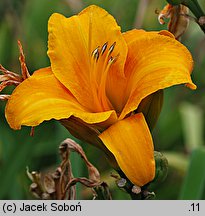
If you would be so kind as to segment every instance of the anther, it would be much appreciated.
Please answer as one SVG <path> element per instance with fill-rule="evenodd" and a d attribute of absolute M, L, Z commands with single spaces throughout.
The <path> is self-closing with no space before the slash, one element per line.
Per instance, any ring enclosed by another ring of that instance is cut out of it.
<path fill-rule="evenodd" d="M 99 46 L 92 52 L 92 57 L 93 55 L 94 59 L 98 60 L 99 56 Z"/>
<path fill-rule="evenodd" d="M 108 61 L 108 64 L 111 64 L 113 60 L 113 59 L 112 55 Z"/>
<path fill-rule="evenodd" d="M 101 55 L 103 55 L 107 48 L 108 42 L 106 42 L 102 47 L 101 51 Z"/>
<path fill-rule="evenodd" d="M 109 51 L 109 56 L 113 51 L 115 47 L 116 43 L 117 42 L 115 42 L 110 46 Z"/>
<path fill-rule="evenodd" d="M 119 53 L 117 56 L 113 57 L 111 56 L 109 60 L 108 59 L 108 64 L 112 64 L 116 62 L 116 61 L 119 56 Z"/>

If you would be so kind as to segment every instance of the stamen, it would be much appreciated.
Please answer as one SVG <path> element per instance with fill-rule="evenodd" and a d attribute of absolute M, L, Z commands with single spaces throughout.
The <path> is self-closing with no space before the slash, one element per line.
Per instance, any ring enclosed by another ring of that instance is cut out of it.
<path fill-rule="evenodd" d="M 117 42 L 115 42 L 110 46 L 109 51 L 109 56 L 113 51 L 115 47 L 116 43 Z"/>
<path fill-rule="evenodd" d="M 108 64 L 111 64 L 113 60 L 113 59 L 112 55 L 108 61 Z"/>
<path fill-rule="evenodd" d="M 99 46 L 92 52 L 92 57 L 93 55 L 94 59 L 98 60 L 99 56 Z"/>
<path fill-rule="evenodd" d="M 111 66 L 112 67 L 113 62 L 114 63 L 115 63 L 119 56 L 119 54 L 115 56 L 113 52 L 115 48 L 116 44 L 116 42 L 115 42 L 110 46 L 108 47 L 109 42 L 107 42 L 102 45 L 103 46 L 99 46 L 93 50 L 91 56 L 93 60 L 91 65 L 90 78 L 91 83 L 92 81 L 91 89 L 92 87 L 93 98 L 94 104 L 98 111 L 103 111 L 107 110 L 114 109 L 111 103 L 106 94 L 106 87 L 107 77 Z"/>
<path fill-rule="evenodd" d="M 111 56 L 109 60 L 108 59 L 108 64 L 112 64 L 116 62 L 116 61 L 119 56 L 119 53 L 117 56 L 113 57 Z"/>
<path fill-rule="evenodd" d="M 102 47 L 101 51 L 101 55 L 103 55 L 106 50 L 108 43 L 107 41 Z"/>
<path fill-rule="evenodd" d="M 108 64 L 111 64 L 113 60 L 113 59 L 112 55 L 108 61 Z"/>

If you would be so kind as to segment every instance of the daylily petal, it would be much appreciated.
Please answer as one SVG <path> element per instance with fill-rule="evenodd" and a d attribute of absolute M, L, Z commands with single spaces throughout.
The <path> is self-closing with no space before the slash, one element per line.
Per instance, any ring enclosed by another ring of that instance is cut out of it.
<path fill-rule="evenodd" d="M 51 62 L 52 71 L 60 82 L 65 85 L 80 103 L 84 106 L 95 112 L 99 112 L 100 106 L 97 101 L 97 93 L 96 86 L 100 85 L 99 79 L 100 81 L 104 75 L 106 80 L 107 75 L 103 69 L 105 62 L 105 66 L 110 58 L 107 54 L 101 55 L 104 44 L 107 52 L 113 44 L 116 44 L 112 53 L 112 57 L 116 56 L 120 53 L 117 63 L 113 64 L 114 70 L 123 76 L 124 74 L 124 66 L 127 53 L 127 46 L 121 33 L 120 28 L 113 17 L 104 10 L 96 6 L 92 5 L 84 10 L 79 15 L 66 18 L 59 14 L 54 14 L 50 17 L 48 27 L 49 33 L 48 52 Z M 92 54 L 95 49 L 97 53 L 94 58 L 98 59 L 97 63 L 93 61 L 93 57 Z"/>
<path fill-rule="evenodd" d="M 121 169 L 132 183 L 139 186 L 142 186 L 154 179 L 155 173 L 155 169 L 154 152 L 152 138 L 149 130 L 145 120 L 143 114 L 140 113 L 124 119 L 114 124 L 106 130 L 99 136 L 105 145 L 112 153 L 115 157 Z"/>
<path fill-rule="evenodd" d="M 170 32 L 166 30 L 156 31 L 148 31 L 148 32 L 144 30 L 140 29 L 134 29 L 123 33 L 123 35 L 125 39 L 127 44 L 130 44 L 134 42 L 135 41 L 140 39 L 140 36 L 143 40 L 144 37 L 153 37 L 157 35 L 155 34 L 158 34 L 168 36 L 172 38 L 175 38 L 175 36 Z"/>
<path fill-rule="evenodd" d="M 85 108 L 81 106 L 73 96 L 55 77 L 50 68 L 44 68 L 37 71 L 29 78 L 24 81 L 15 89 L 8 102 L 6 108 L 5 114 L 8 122 L 13 129 L 20 129 L 21 125 L 32 126 L 36 126 L 45 120 L 49 120 L 53 118 L 57 120 L 61 119 L 68 118 L 72 115 L 77 117 L 90 124 L 104 121 L 112 117 L 116 114 L 112 111 L 101 113 L 89 113 Z"/>
<path fill-rule="evenodd" d="M 166 31 L 156 33 L 152 33 L 140 31 L 134 30 L 136 31 L 128 32 L 128 35 L 124 34 L 126 40 L 128 45 L 128 54 L 126 63 L 125 67 L 125 71 L 127 78 L 127 87 L 126 94 L 130 96 L 125 107 L 120 117 L 122 119 L 131 111 L 135 110 L 138 106 L 141 101 L 147 96 L 161 89 L 169 87 L 173 85 L 181 84 L 185 84 L 192 89 L 196 88 L 191 79 L 190 75 L 193 68 L 193 61 L 191 55 L 185 46 L 176 40 L 172 38 L 170 32 L 168 35 Z"/>
<path fill-rule="evenodd" d="M 109 76 L 107 80 L 107 95 L 112 103 L 113 106 L 118 113 L 122 112 L 123 108 L 125 105 L 129 97 L 129 92 L 126 92 L 125 90 L 129 80 L 129 76 L 127 74 L 127 77 L 116 76 L 116 71 L 114 73 L 112 67 L 109 74 L 110 75 L 114 74 L 115 76 Z M 131 43 L 136 40 L 136 36 L 137 37 L 139 41 L 139 37 L 144 37 L 144 33 L 149 34 L 150 38 L 152 36 L 154 36 L 158 33 L 159 34 L 166 35 L 172 38 L 175 38 L 173 34 L 168 31 L 164 30 L 157 32 L 151 31 L 153 32 L 145 32 L 144 30 L 140 30 L 134 29 L 136 30 L 131 30 L 125 33 L 122 33 L 125 35 L 127 44 Z M 117 92 L 116 90 L 117 88 Z"/>

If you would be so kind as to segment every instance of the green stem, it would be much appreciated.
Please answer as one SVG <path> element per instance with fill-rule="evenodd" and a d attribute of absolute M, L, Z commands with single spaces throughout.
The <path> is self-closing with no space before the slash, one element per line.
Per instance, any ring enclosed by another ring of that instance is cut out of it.
<path fill-rule="evenodd" d="M 188 7 L 189 7 L 189 8 L 196 17 L 198 19 L 203 16 L 205 16 L 205 15 L 199 4 L 197 0 L 185 0 L 181 3 L 184 5 Z"/>
<path fill-rule="evenodd" d="M 205 16 L 205 14 L 201 8 L 197 0 L 186 0 L 182 1 L 182 4 L 186 6 L 190 9 L 197 19 L 198 21 L 201 17 Z M 203 32 L 205 33 L 205 24 L 201 25 L 198 23 Z"/>

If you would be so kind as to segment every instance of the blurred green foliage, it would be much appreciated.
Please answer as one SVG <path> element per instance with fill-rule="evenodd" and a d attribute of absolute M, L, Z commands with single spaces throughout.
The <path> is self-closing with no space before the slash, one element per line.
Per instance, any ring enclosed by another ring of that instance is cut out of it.
<path fill-rule="evenodd" d="M 196 23 L 192 21 L 181 41 L 188 47 L 192 54 L 195 62 L 194 72 L 192 77 L 198 88 L 195 92 L 182 86 L 173 87 L 165 90 L 164 102 L 163 109 L 153 135 L 156 150 L 164 152 L 169 161 L 169 173 L 165 182 L 161 185 L 153 188 L 156 193 L 158 199 L 176 199 L 181 198 L 186 199 L 186 185 L 189 184 L 189 190 L 196 187 L 197 182 L 191 179 L 205 171 L 205 165 L 199 167 L 202 159 L 194 157 L 194 165 L 189 165 L 190 157 L 192 150 L 192 143 L 196 152 L 200 151 L 199 148 L 204 148 L 204 124 L 205 96 L 204 92 L 205 88 L 205 36 Z M 37 0 L 33 1 L 25 0 L 0 0 L 0 63 L 12 71 L 20 71 L 18 56 L 17 38 L 21 41 L 26 55 L 26 59 L 29 70 L 31 73 L 35 70 L 49 65 L 49 60 L 46 54 L 47 48 L 47 22 L 50 15 L 55 12 L 61 13 L 68 17 L 78 12 L 83 8 L 91 4 L 95 4 L 104 8 L 115 17 L 124 32 L 134 27 L 141 28 L 148 30 L 157 30 L 166 29 L 166 25 L 164 26 L 159 25 L 155 11 L 156 9 L 161 10 L 166 3 L 166 0 L 148 0 L 144 1 L 136 0 L 114 0 L 110 1 L 106 0 Z M 58 122 L 54 121 L 46 122 L 35 128 L 35 137 L 29 137 L 30 128 L 23 127 L 21 131 L 14 131 L 10 129 L 5 119 L 4 114 L 5 103 L 1 101 L 0 109 L 0 199 L 32 199 L 29 189 L 30 182 L 26 175 L 26 167 L 29 166 L 30 170 L 47 171 L 55 169 L 59 162 L 58 149 L 58 144 L 70 135 Z M 110 185 L 113 199 L 129 199 L 128 195 L 119 190 L 115 185 L 114 180 L 110 175 L 111 171 L 101 152 L 89 145 L 84 144 L 80 142 L 85 150 L 88 158 L 100 171 L 104 180 Z M 75 176 L 87 176 L 83 163 L 76 154 L 72 158 L 73 171 Z M 89 190 L 83 188 L 83 190 L 78 190 L 78 199 L 88 199 L 91 194 Z M 204 199 L 204 187 L 201 187 L 198 199 Z M 202 0 L 198 1 L 205 10 L 205 2 Z M 204 185 L 204 177 L 203 174 L 201 178 L 200 184 Z M 192 198 L 189 192 L 187 199 Z M 4 93 L 8 92 L 12 89 L 6 89 Z M 187 172 L 189 166 L 189 173 Z M 194 176 L 192 173 L 194 169 Z"/>

